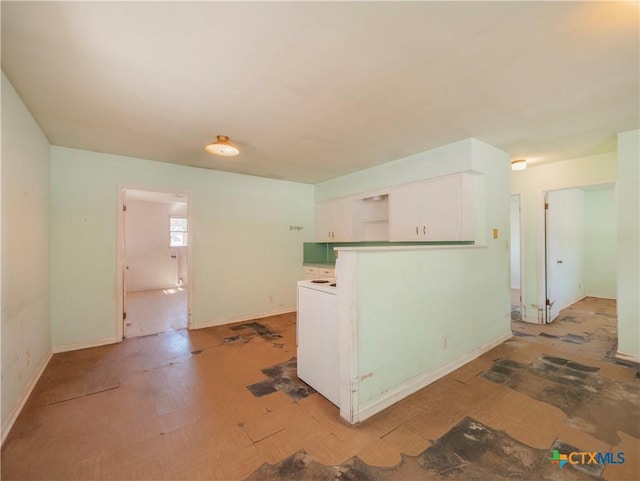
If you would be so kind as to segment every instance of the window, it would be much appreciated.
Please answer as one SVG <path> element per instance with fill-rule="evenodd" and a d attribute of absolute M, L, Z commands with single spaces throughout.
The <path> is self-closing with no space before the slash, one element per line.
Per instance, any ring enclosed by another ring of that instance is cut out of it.
<path fill-rule="evenodd" d="M 173 247 L 187 246 L 187 218 L 183 217 L 170 217 L 170 246 Z"/>

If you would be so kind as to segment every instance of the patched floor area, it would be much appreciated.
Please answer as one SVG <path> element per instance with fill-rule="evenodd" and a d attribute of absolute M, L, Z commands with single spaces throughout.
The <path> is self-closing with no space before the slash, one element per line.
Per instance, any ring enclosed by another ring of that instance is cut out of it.
<path fill-rule="evenodd" d="M 616 340 L 615 302 L 588 298 L 563 311 L 552 325 L 533 325 L 513 321 L 514 337 L 484 355 L 355 427 L 341 421 L 337 408 L 296 378 L 295 313 L 195 331 L 180 330 L 127 340 L 121 344 L 54 355 L 2 449 L 2 479 L 105 479 L 334 480 L 507 480 L 634 480 L 640 470 L 638 378 L 635 366 L 614 360 Z"/>
<path fill-rule="evenodd" d="M 528 479 L 540 481 L 580 480 L 589 481 L 602 480 L 603 465 L 574 465 L 569 463 L 560 470 L 557 464 L 552 463 L 554 450 L 559 450 L 563 453 L 577 451 L 574 447 L 556 442 L 546 450 L 532 448 L 512 438 L 504 432 L 495 430 L 469 417 L 465 418 L 423 452 L 416 456 L 402 455 L 398 465 L 386 468 L 373 467 L 363 462 L 356 456 L 339 466 L 327 466 L 316 463 L 306 452 L 301 451 L 274 466 L 264 465 L 251 476 L 247 481 L 312 480 L 343 480 L 376 481 L 449 479 L 458 480 L 487 480 L 504 481 L 516 479 Z"/>

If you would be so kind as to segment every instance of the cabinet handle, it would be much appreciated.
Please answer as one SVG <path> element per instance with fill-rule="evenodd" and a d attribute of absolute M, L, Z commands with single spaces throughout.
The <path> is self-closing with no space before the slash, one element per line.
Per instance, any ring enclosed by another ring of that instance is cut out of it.
<path fill-rule="evenodd" d="M 423 226 L 423 234 L 426 235 L 426 226 Z"/>
<path fill-rule="evenodd" d="M 416 235 L 418 235 L 419 231 L 418 233 L 419 226 L 416 226 Z"/>

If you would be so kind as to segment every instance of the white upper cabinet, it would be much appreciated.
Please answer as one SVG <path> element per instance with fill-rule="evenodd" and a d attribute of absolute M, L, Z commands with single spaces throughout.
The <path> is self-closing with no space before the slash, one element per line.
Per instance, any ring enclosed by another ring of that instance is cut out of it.
<path fill-rule="evenodd" d="M 389 199 L 389 241 L 450 241 L 473 240 L 473 215 L 474 211 L 472 189 L 473 191 L 473 179 L 471 175 L 466 173 L 462 173 L 437 178 L 418 183 L 395 187 L 390 190 Z"/>
<path fill-rule="evenodd" d="M 316 203 L 316 242 L 389 241 L 395 242 L 412 241 L 468 241 L 475 240 L 475 230 L 474 175 L 467 173 L 459 173 L 399 186 L 346 198 Z"/>
<path fill-rule="evenodd" d="M 316 240 L 319 242 L 346 242 L 352 240 L 351 235 L 351 199 L 341 199 L 316 203 Z"/>

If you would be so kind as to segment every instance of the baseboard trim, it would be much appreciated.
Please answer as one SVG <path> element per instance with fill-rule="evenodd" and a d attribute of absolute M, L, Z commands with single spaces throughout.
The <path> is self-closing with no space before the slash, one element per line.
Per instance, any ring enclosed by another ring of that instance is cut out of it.
<path fill-rule="evenodd" d="M 575 300 L 574 300 L 563 306 L 558 310 L 559 313 L 563 310 L 566 309 L 572 305 L 576 303 L 581 301 L 587 297 L 589 297 L 585 295 L 582 295 L 582 297 L 579 297 Z M 559 318 L 559 316 L 558 314 L 558 318 L 554 319 L 553 323 L 554 322 Z"/>
<path fill-rule="evenodd" d="M 621 351 L 617 351 L 615 355 L 616 358 L 625 361 L 629 361 L 635 363 L 640 364 L 640 357 L 636 355 L 631 354 L 622 352 Z"/>
<path fill-rule="evenodd" d="M 53 355 L 53 350 L 51 350 L 40 365 L 34 377 L 27 387 L 23 395 L 20 399 L 15 409 L 8 415 L 6 420 L 2 424 L 1 431 L 2 431 L 0 444 L 3 445 L 14 424 L 24 407 L 32 392 L 47 366 Z"/>
<path fill-rule="evenodd" d="M 439 379 L 450 373 L 511 338 L 514 335 L 510 332 L 504 334 L 457 359 L 450 363 L 435 370 L 430 370 L 411 379 L 384 394 L 383 397 L 365 406 L 359 410 L 356 416 L 355 422 L 361 422 Z"/>
<path fill-rule="evenodd" d="M 63 345 L 54 347 L 53 350 L 54 353 L 60 353 L 101 346 L 111 344 L 117 343 L 119 341 L 114 337 L 110 337 L 97 340 L 83 342 Z"/>
<path fill-rule="evenodd" d="M 196 324 L 195 323 L 190 329 L 199 329 L 218 326 L 237 323 L 255 319 L 259 319 L 293 312 L 297 311 L 295 307 L 289 307 L 287 308 L 280 309 L 264 313 L 260 313 L 244 316 L 240 316 L 226 319 L 222 319 Z"/>

